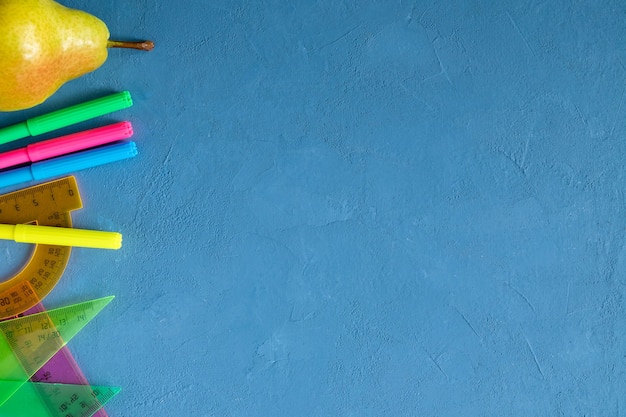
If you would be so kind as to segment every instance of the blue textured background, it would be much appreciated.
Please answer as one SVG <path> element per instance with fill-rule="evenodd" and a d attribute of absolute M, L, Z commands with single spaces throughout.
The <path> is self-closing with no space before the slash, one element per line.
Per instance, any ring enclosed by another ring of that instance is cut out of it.
<path fill-rule="evenodd" d="M 125 390 L 107 407 L 111 416 L 620 416 L 626 412 L 625 230 L 626 84 L 626 4 L 622 1 L 350 1 L 346 0 L 92 1 L 66 0 L 64 4 L 89 11 L 106 21 L 114 38 L 152 38 L 158 47 L 150 53 L 114 50 L 104 67 L 63 87 L 54 97 L 34 110 L 0 115 L 1 125 L 115 91 L 130 89 L 137 104 L 131 109 L 81 125 L 87 127 L 125 119 L 133 121 L 141 153 L 137 160 L 77 173 L 85 208 L 73 216 L 77 227 L 123 231 L 126 245 L 118 252 L 76 249 L 66 274 L 46 303 L 50 307 L 112 294 L 117 299 L 69 345 L 93 383 L 119 385 Z M 7 244 L 1 249 L 19 265 L 19 245 Z"/>

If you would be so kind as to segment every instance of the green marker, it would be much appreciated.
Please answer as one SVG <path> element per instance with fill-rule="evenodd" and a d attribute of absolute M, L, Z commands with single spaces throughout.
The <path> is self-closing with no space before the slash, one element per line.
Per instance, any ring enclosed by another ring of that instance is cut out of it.
<path fill-rule="evenodd" d="M 99 299 L 5 321 L 0 322 L 0 407 L 8 400 L 47 362 L 113 299 L 112 296 Z"/>
<path fill-rule="evenodd" d="M 120 110 L 131 107 L 133 103 L 130 93 L 128 91 L 124 91 L 107 96 L 29 119 L 26 121 L 4 128 L 0 129 L 0 145 L 13 141 L 31 136 L 35 136 L 62 128 Z"/>

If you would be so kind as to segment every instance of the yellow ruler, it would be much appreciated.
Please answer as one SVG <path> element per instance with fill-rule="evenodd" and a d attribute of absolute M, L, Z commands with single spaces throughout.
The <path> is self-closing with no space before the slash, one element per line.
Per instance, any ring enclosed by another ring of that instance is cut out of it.
<path fill-rule="evenodd" d="M 70 176 L 64 178 L 0 196 L 0 223 L 11 224 L 18 224 L 35 223 L 39 225 L 65 227 L 72 227 L 70 212 L 82 208 L 82 203 L 75 178 Z M 61 278 L 68 262 L 71 251 L 71 247 L 39 244 L 35 245 L 33 253 L 27 264 L 13 277 L 0 283 L 0 319 L 13 317 L 35 306 L 47 296 Z"/>

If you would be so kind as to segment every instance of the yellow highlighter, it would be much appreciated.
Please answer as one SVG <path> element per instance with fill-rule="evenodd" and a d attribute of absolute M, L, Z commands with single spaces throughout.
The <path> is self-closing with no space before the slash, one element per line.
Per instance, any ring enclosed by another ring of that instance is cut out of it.
<path fill-rule="evenodd" d="M 0 239 L 11 240 L 22 243 L 41 244 L 106 249 L 119 249 L 122 245 L 122 234 L 115 232 L 100 231 L 57 227 L 19 224 L 17 225 L 10 225 L 0 224 Z"/>

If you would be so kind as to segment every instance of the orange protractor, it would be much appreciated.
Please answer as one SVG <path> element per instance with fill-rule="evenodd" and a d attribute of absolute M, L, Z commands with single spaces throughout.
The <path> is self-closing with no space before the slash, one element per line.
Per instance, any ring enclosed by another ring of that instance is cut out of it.
<path fill-rule="evenodd" d="M 70 176 L 64 178 L 27 188 L 0 196 L 0 223 L 9 224 L 22 224 L 33 223 L 49 226 L 72 227 L 71 215 L 72 211 L 82 208 L 82 203 L 75 178 Z M 71 252 L 71 248 L 66 246 L 48 245 L 35 245 L 31 257 L 25 266 L 14 276 L 0 283 L 0 319 L 13 317 L 35 306 L 46 297 L 58 282 L 65 271 Z"/>

